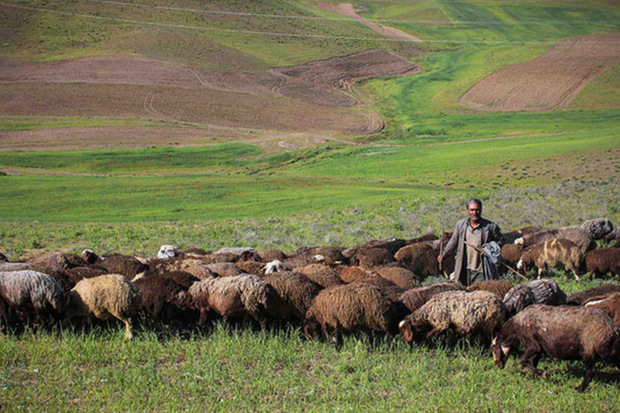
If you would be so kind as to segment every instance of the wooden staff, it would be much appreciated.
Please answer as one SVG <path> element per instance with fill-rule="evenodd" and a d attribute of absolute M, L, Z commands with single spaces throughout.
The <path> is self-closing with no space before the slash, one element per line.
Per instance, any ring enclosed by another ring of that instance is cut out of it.
<path fill-rule="evenodd" d="M 514 273 L 520 277 L 527 281 L 529 281 L 529 279 L 521 274 L 506 263 L 501 256 L 500 257 L 502 264 Z M 484 250 L 474 245 L 465 242 L 466 245 L 472 248 L 481 253 L 485 252 L 484 251 Z"/>

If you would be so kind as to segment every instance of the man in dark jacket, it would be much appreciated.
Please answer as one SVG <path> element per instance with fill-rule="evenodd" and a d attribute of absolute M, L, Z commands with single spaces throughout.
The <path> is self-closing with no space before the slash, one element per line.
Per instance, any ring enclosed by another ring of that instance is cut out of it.
<path fill-rule="evenodd" d="M 440 264 L 446 254 L 450 254 L 456 246 L 455 267 L 454 278 L 464 285 L 470 285 L 478 281 L 485 281 L 483 266 L 483 255 L 482 246 L 494 240 L 501 248 L 502 238 L 502 234 L 498 225 L 481 217 L 482 211 L 482 202 L 478 199 L 474 198 L 467 201 L 467 210 L 469 217 L 458 221 L 451 237 L 446 245 L 442 255 L 437 258 Z"/>

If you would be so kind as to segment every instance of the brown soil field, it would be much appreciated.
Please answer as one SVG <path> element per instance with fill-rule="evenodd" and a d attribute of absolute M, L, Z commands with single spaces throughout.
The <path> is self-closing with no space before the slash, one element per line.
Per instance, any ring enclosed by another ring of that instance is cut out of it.
<path fill-rule="evenodd" d="M 510 111 L 520 111 L 541 112 L 564 107 L 572 101 L 588 82 L 620 61 L 620 33 L 608 33 L 571 38 L 559 44 L 546 54 L 530 61 L 510 66 L 490 75 L 475 85 L 459 98 L 459 103 L 467 107 L 480 110 L 501 112 Z"/>
<path fill-rule="evenodd" d="M 352 18 L 354 20 L 380 34 L 390 37 L 418 42 L 423 42 L 420 39 L 401 30 L 387 26 L 368 21 L 359 16 L 351 3 L 341 3 L 336 5 L 331 3 L 319 2 L 318 5 L 325 10 L 337 13 L 343 16 Z"/>
<path fill-rule="evenodd" d="M 135 146 L 165 143 L 183 145 L 203 144 L 207 141 L 235 139 L 256 142 L 262 146 L 284 150 L 307 146 L 337 136 L 374 134 L 383 129 L 385 122 L 376 114 L 370 114 L 363 108 L 352 107 L 363 103 L 351 94 L 354 81 L 371 77 L 394 76 L 419 72 L 419 67 L 408 60 L 386 51 L 371 50 L 358 54 L 313 62 L 290 68 L 276 68 L 260 74 L 199 69 L 133 55 L 114 55 L 78 58 L 52 62 L 22 62 L 0 59 L 0 116 L 64 116 L 153 119 L 201 124 L 199 129 L 166 127 L 156 133 L 154 128 L 74 128 L 27 131 L 0 131 L 1 147 L 7 149 L 55 149 L 87 147 Z M 288 139 L 282 135 L 286 130 L 292 138 Z"/>

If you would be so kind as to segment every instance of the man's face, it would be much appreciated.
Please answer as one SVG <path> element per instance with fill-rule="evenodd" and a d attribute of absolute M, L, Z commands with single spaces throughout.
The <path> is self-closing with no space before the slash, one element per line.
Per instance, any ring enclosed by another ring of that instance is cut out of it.
<path fill-rule="evenodd" d="M 479 204 L 475 203 L 472 203 L 467 206 L 469 216 L 471 221 L 473 222 L 477 222 L 480 220 L 481 216 L 482 208 Z"/>

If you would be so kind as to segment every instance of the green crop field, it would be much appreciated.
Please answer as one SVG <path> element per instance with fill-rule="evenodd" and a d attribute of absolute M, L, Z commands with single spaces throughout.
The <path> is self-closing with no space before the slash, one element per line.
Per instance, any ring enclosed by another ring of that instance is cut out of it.
<path fill-rule="evenodd" d="M 11 83 L 0 70 L 0 85 L 5 101 L 0 103 L 0 251 L 13 261 L 44 251 L 80 252 L 87 247 L 99 252 L 153 255 L 162 243 L 215 250 L 224 246 L 276 247 L 288 253 L 307 245 L 349 246 L 375 239 L 410 238 L 451 229 L 464 214 L 463 201 L 475 195 L 485 201 L 485 215 L 506 230 L 527 226 L 565 226 L 604 216 L 620 224 L 620 56 L 606 71 L 591 79 L 567 106 L 543 112 L 482 112 L 460 105 L 458 99 L 484 78 L 505 67 L 534 60 L 571 38 L 620 31 L 620 6 L 611 0 L 470 0 L 363 0 L 352 2 L 359 17 L 403 31 L 424 41 L 396 39 L 319 6 L 318 1 L 238 0 L 74 1 L 10 0 L 0 2 L 0 64 L 10 69 L 16 60 L 55 67 L 70 59 L 106 56 L 138 56 L 196 70 L 267 79 L 272 70 L 381 48 L 419 65 L 420 73 L 355 80 L 350 92 L 360 103 L 345 113 L 379 114 L 386 127 L 377 134 L 344 134 L 318 130 L 271 130 L 183 120 L 151 112 L 141 116 L 56 114 L 53 109 L 68 103 L 60 97 L 49 102 L 50 113 L 12 112 Z M 585 371 L 579 362 L 542 361 L 550 379 L 538 381 L 522 374 L 515 359 L 499 371 L 486 348 L 460 340 L 454 347 L 406 346 L 399 341 L 372 343 L 369 337 L 349 337 L 340 351 L 327 343 L 303 341 L 297 328 L 262 332 L 217 322 L 211 331 L 139 331 L 134 342 L 125 342 L 115 327 L 85 333 L 68 329 L 61 334 L 33 331 L 0 337 L 0 411 L 336 411 L 620 411 L 620 372 L 605 364 L 584 395 L 573 391 Z M 568 280 L 556 273 L 553 277 L 568 294 L 612 280 Z M 36 76 L 23 76 L 21 86 L 36 93 Z M 140 131 L 141 136 L 113 135 L 122 128 Z M 271 94 L 269 102 L 297 102 Z M 160 137 L 150 143 L 149 133 Z"/>

